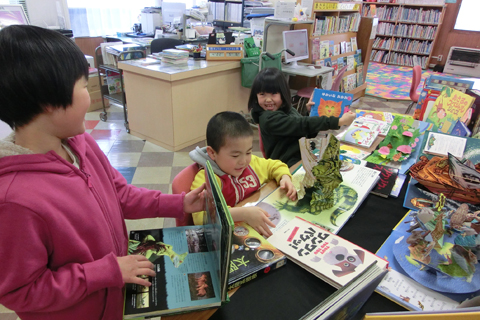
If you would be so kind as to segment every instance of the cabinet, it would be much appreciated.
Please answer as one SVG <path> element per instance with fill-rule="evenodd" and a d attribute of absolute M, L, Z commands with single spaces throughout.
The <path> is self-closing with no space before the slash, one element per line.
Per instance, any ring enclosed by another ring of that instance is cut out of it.
<path fill-rule="evenodd" d="M 209 17 L 208 21 L 213 21 L 213 25 L 225 30 L 229 27 L 243 27 L 244 11 L 244 0 L 209 0 L 208 3 L 209 14 L 208 12 Z"/>
<path fill-rule="evenodd" d="M 361 52 L 361 61 L 363 65 L 363 70 L 359 69 L 359 75 L 356 79 L 361 79 L 362 84 L 347 92 L 353 94 L 355 99 L 364 96 L 367 85 L 365 82 L 365 76 L 368 68 L 370 53 L 373 42 L 370 38 L 371 31 L 376 24 L 376 18 L 361 19 L 362 2 L 354 1 L 349 2 L 331 1 L 314 1 L 313 8 L 310 18 L 314 23 L 310 25 L 295 25 L 295 29 L 300 29 L 307 28 L 309 31 L 309 47 L 311 51 L 309 59 L 306 62 L 318 65 L 322 63 L 325 64 L 325 60 L 333 62 L 345 57 L 352 56 L 357 52 L 351 51 L 343 53 L 329 52 L 336 46 L 340 46 L 342 42 L 350 43 L 354 37 Z M 328 41 L 328 57 L 320 55 L 320 45 L 322 41 L 324 42 Z M 291 79 L 298 82 L 298 84 L 290 84 L 297 88 L 315 85 L 311 83 L 300 83 L 303 79 Z M 357 69 L 354 68 L 346 71 L 343 75 L 343 80 L 349 76 L 357 73 Z"/>
<path fill-rule="evenodd" d="M 364 2 L 361 16 L 375 16 L 379 18 L 379 23 L 370 60 L 380 63 L 412 67 L 419 64 L 423 69 L 428 68 L 436 38 L 441 26 L 445 10 L 445 6 L 440 4 L 436 5 L 418 4 L 380 3 Z"/>
<path fill-rule="evenodd" d="M 100 113 L 100 119 L 105 122 L 107 119 L 106 105 L 104 100 L 105 98 L 112 102 L 122 106 L 124 113 L 124 123 L 127 133 L 130 133 L 130 130 L 128 120 L 128 115 L 125 92 L 124 90 L 123 73 L 121 69 L 119 69 L 114 65 L 104 64 L 103 59 L 101 47 L 97 47 L 95 51 L 95 55 L 96 67 L 98 71 L 98 75 L 101 95 L 102 99 L 103 107 L 103 112 Z M 114 93 L 110 93 L 108 86 L 107 79 L 112 73 L 119 75 L 119 92 Z M 145 57 L 145 51 L 139 50 L 130 50 L 119 55 L 126 54 L 124 55 L 138 53 L 143 57 Z"/>

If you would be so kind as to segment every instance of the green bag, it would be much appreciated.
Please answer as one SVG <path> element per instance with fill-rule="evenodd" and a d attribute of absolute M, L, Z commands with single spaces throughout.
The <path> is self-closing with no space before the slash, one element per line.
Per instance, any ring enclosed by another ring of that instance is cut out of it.
<path fill-rule="evenodd" d="M 247 57 L 252 57 L 259 56 L 261 52 L 260 49 L 261 48 L 256 47 L 253 37 L 249 37 L 251 38 L 245 38 L 244 41 L 244 49 Z"/>
<path fill-rule="evenodd" d="M 253 82 L 259 71 L 259 57 L 257 56 L 255 57 L 241 58 L 241 68 L 242 86 L 248 88 L 252 86 Z M 262 58 L 262 62 L 261 69 L 268 68 L 276 68 L 281 70 L 281 53 L 277 53 L 272 55 L 276 58 L 273 60 L 268 57 L 269 56 L 263 55 Z"/>

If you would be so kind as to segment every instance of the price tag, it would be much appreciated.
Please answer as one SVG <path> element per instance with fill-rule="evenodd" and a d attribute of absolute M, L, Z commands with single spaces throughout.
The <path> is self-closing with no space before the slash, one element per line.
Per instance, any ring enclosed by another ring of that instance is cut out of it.
<path fill-rule="evenodd" d="M 224 52 L 211 52 L 210 55 L 212 57 L 224 57 L 225 53 L 224 55 Z"/>
<path fill-rule="evenodd" d="M 241 52 L 227 52 L 226 55 L 228 57 L 241 57 Z"/>

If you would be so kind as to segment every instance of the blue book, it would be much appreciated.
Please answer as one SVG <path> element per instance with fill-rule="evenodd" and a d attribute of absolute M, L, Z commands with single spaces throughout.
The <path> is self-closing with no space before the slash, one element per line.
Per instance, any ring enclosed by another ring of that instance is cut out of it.
<path fill-rule="evenodd" d="M 471 131 L 468 128 L 462 121 L 458 120 L 453 129 L 451 133 L 453 135 L 465 137 L 469 137 L 471 135 Z"/>
<path fill-rule="evenodd" d="M 353 94 L 345 93 L 334 91 L 319 89 L 315 89 L 312 101 L 316 104 L 312 107 L 310 112 L 310 116 L 330 116 L 341 117 L 345 111 L 345 107 L 350 106 L 353 101 Z"/>
<path fill-rule="evenodd" d="M 425 80 L 425 87 L 429 89 L 435 89 L 441 91 L 444 86 L 448 86 L 465 93 L 467 89 L 473 89 L 474 81 L 459 79 L 447 76 L 432 75 Z"/>
<path fill-rule="evenodd" d="M 324 66 L 328 67 L 332 67 L 332 62 L 331 58 L 325 58 L 324 61 Z"/>

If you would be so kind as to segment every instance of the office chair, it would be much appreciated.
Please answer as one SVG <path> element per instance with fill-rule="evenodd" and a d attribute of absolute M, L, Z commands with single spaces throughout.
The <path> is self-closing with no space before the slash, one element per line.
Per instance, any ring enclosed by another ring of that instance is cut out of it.
<path fill-rule="evenodd" d="M 338 73 L 335 79 L 332 84 L 331 91 L 339 91 L 340 86 L 343 76 L 343 75 L 346 71 L 347 70 L 347 66 L 345 65 Z"/>
<path fill-rule="evenodd" d="M 196 175 L 200 169 L 199 165 L 197 163 L 193 163 L 185 168 L 178 174 L 175 177 L 172 182 L 172 194 L 180 194 L 183 192 L 187 193 L 190 192 L 191 185 L 194 180 Z M 190 212 L 188 215 L 186 212 L 183 219 L 176 218 L 176 226 L 183 226 L 194 225 L 192 214 Z"/>
<path fill-rule="evenodd" d="M 420 94 L 418 93 L 417 92 L 417 88 L 420 83 L 421 79 L 421 75 L 422 71 L 421 67 L 417 65 L 418 66 L 414 66 L 411 84 L 410 93 L 410 98 L 412 101 L 409 105 L 405 113 L 405 114 L 409 114 L 410 111 L 413 106 L 414 105 L 418 102 Z"/>
<path fill-rule="evenodd" d="M 170 49 L 175 48 L 175 46 L 184 44 L 184 41 L 179 39 L 169 38 L 157 38 L 159 39 L 154 39 L 151 43 L 151 53 L 155 53 L 163 51 L 165 49 Z"/>

